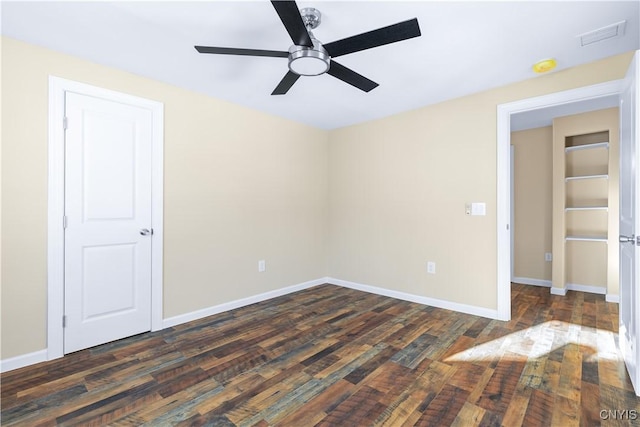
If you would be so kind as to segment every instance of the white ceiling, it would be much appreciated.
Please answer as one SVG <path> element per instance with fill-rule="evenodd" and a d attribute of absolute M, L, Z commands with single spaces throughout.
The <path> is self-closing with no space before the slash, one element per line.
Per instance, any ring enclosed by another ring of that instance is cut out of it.
<path fill-rule="evenodd" d="M 287 71 L 286 58 L 249 57 L 198 54 L 192 46 L 201 45 L 278 50 L 288 50 L 291 40 L 270 3 L 266 1 L 205 1 L 63 2 L 1 1 L 2 34 L 236 103 L 325 129 L 331 129 L 374 119 L 534 77 L 530 66 L 539 59 L 556 57 L 559 70 L 640 48 L 640 1 L 492 1 L 488 2 L 416 1 L 298 1 L 299 7 L 317 7 L 322 13 L 322 23 L 313 33 L 325 43 L 416 17 L 423 33 L 421 37 L 343 56 L 338 61 L 381 85 L 369 93 L 364 93 L 328 75 L 300 78 L 285 96 L 269 95 Z M 623 20 L 627 20 L 625 35 L 582 48 L 576 36 Z"/>

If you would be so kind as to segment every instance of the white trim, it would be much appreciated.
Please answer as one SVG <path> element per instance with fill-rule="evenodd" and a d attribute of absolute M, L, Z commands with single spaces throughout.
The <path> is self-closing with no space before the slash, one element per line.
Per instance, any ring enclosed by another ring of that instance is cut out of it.
<path fill-rule="evenodd" d="M 539 279 L 523 277 L 514 277 L 513 282 L 520 284 L 538 286 L 552 288 L 550 292 L 555 295 L 566 295 L 566 291 L 576 291 L 596 294 L 605 295 L 606 293 L 606 287 L 598 286 L 567 283 L 563 291 L 559 288 L 553 288 L 550 280 Z"/>
<path fill-rule="evenodd" d="M 49 80 L 48 167 L 48 236 L 47 317 L 47 361 L 63 356 L 63 345 L 64 337 L 62 325 L 64 311 L 64 231 L 62 225 L 64 213 L 64 131 L 62 123 L 65 112 L 65 89 L 64 82 L 50 75 Z"/>
<path fill-rule="evenodd" d="M 507 321 L 511 320 L 511 226 L 510 222 L 511 210 L 511 196 L 510 185 L 511 181 L 510 150 L 510 114 L 503 105 L 498 105 L 497 118 L 497 198 L 496 203 L 497 255 L 497 311 L 499 320 Z"/>
<path fill-rule="evenodd" d="M 497 310 L 500 320 L 510 320 L 511 304 L 510 267 L 511 263 L 509 223 L 511 204 L 509 187 L 510 181 L 510 169 L 509 165 L 510 151 L 510 120 L 512 114 L 535 110 L 570 103 L 620 94 L 622 90 L 623 79 L 603 83 L 503 104 L 497 105 L 497 239 Z M 551 288 L 552 293 L 561 292 L 555 288 Z"/>
<path fill-rule="evenodd" d="M 152 282 L 151 321 L 151 331 L 157 331 L 163 328 L 163 262 L 164 235 L 163 231 L 164 217 L 164 185 L 164 104 L 154 101 L 146 101 L 151 102 L 150 106 L 153 118 L 152 153 L 152 202 L 152 257 L 151 261 L 152 265 L 151 278 Z"/>
<path fill-rule="evenodd" d="M 327 279 L 328 283 L 352 289 L 398 299 L 450 310 L 498 320 L 498 312 L 495 310 L 444 300 L 421 296 L 387 289 L 343 280 L 329 277 Z"/>
<path fill-rule="evenodd" d="M 512 202 L 515 198 L 515 145 L 510 145 L 510 218 L 510 254 L 511 258 L 510 265 L 510 275 L 512 283 L 515 276 L 515 204 Z"/>
<path fill-rule="evenodd" d="M 161 329 L 167 328 L 206 317 L 285 295 L 327 283 L 361 291 L 445 309 L 493 319 L 497 319 L 497 311 L 485 308 L 395 291 L 328 277 L 313 280 L 229 302 L 168 318 L 162 321 Z M 49 357 L 50 351 L 42 350 L 36 352 L 1 361 L 0 372 L 11 370 L 53 359 Z"/>
<path fill-rule="evenodd" d="M 566 288 L 567 290 L 583 292 L 604 295 L 606 295 L 606 287 L 590 285 L 586 285 L 570 283 L 566 283 Z"/>
<path fill-rule="evenodd" d="M 615 294 L 606 294 L 605 300 L 608 302 L 618 303 L 620 302 L 620 298 L 619 295 Z"/>
<path fill-rule="evenodd" d="M 210 307 L 168 318 L 163 321 L 163 328 L 167 328 L 206 317 L 260 302 L 302 290 L 317 286 L 323 284 L 328 283 L 328 278 L 322 278 L 283 288 L 236 300 Z"/>
<path fill-rule="evenodd" d="M 48 354 L 47 350 L 41 350 L 34 352 L 10 358 L 6 359 L 0 361 L 0 372 L 4 373 L 5 372 L 36 364 L 37 363 L 43 362 L 48 360 Z"/>
<path fill-rule="evenodd" d="M 552 288 L 552 283 L 550 280 L 537 279 L 524 277 L 514 277 L 513 282 L 518 284 L 538 286 L 551 288 L 551 293 L 555 295 L 566 295 L 566 291 L 576 291 L 597 294 L 602 295 L 606 295 L 606 287 L 598 286 L 567 283 L 564 291 L 559 288 Z"/>
<path fill-rule="evenodd" d="M 71 92 L 108 99 L 145 108 L 151 111 L 153 124 L 152 146 L 152 226 L 154 233 L 152 240 L 152 331 L 162 329 L 163 249 L 163 139 L 163 104 L 158 102 L 49 75 L 48 182 L 48 227 L 47 340 L 47 361 L 64 356 L 62 318 L 64 311 L 64 232 L 62 226 L 64 211 L 64 132 L 62 124 L 65 112 L 65 92 Z"/>
<path fill-rule="evenodd" d="M 212 315 L 217 314 L 274 298 L 327 283 L 330 278 L 324 277 L 310 281 L 245 298 L 214 306 L 162 320 L 157 330 L 174 326 L 191 321 L 200 319 Z M 4 372 L 35 364 L 41 362 L 58 358 L 56 357 L 50 357 L 51 351 L 51 345 L 48 349 L 35 352 L 0 361 L 0 372 Z M 62 337 L 62 330 L 59 335 Z"/>
<path fill-rule="evenodd" d="M 525 277 L 514 277 L 512 281 L 514 283 L 526 285 L 529 285 L 545 287 L 551 288 L 552 284 L 551 280 L 538 279 Z"/>

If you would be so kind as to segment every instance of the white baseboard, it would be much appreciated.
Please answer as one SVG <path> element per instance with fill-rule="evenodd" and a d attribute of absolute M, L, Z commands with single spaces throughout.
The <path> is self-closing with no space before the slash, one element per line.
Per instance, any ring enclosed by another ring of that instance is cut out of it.
<path fill-rule="evenodd" d="M 584 292 L 597 294 L 606 295 L 606 287 L 597 286 L 589 285 L 584 285 L 571 283 L 567 283 L 566 288 L 568 290 Z"/>
<path fill-rule="evenodd" d="M 214 306 L 162 320 L 163 322 L 162 327 L 166 328 L 208 316 L 248 305 L 291 293 L 316 286 L 322 284 L 328 283 L 328 278 L 325 277 L 272 291 Z M 46 349 L 18 356 L 0 361 L 0 372 L 5 372 L 42 362 L 48 360 L 48 354 Z"/>
<path fill-rule="evenodd" d="M 47 351 L 46 349 L 6 359 L 0 361 L 0 371 L 2 373 L 38 363 L 43 362 L 47 360 Z"/>
<path fill-rule="evenodd" d="M 295 285 L 236 300 L 210 307 L 168 318 L 163 320 L 163 329 L 216 314 L 242 307 L 267 300 L 323 284 L 328 283 L 328 278 L 325 277 Z"/>
<path fill-rule="evenodd" d="M 314 280 L 283 288 L 248 297 L 165 319 L 163 321 L 163 329 L 209 316 L 306 289 L 326 283 L 366 292 L 440 308 L 494 319 L 498 319 L 498 311 L 491 309 L 406 293 L 329 277 Z M 574 290 L 602 294 L 606 294 L 606 289 L 602 287 L 574 284 L 567 284 L 566 288 L 552 288 L 550 282 L 544 280 L 514 277 L 513 282 L 530 285 L 550 287 L 551 294 L 558 295 L 566 295 L 567 290 Z M 47 350 L 45 349 L 0 361 L 0 372 L 5 372 L 42 362 L 47 360 Z M 619 303 L 619 295 L 607 295 L 605 301 Z"/>
<path fill-rule="evenodd" d="M 561 288 L 551 287 L 550 292 L 553 295 L 566 296 L 566 294 L 568 290 L 565 286 L 565 288 Z"/>
<path fill-rule="evenodd" d="M 513 277 L 512 282 L 520 284 L 546 287 L 551 288 L 551 294 L 564 296 L 569 291 L 577 291 L 597 294 L 606 295 L 606 287 L 568 283 L 567 283 L 565 289 L 552 287 L 552 283 L 550 280 L 546 280 L 523 277 Z M 617 297 L 616 295 L 611 297 Z"/>
<path fill-rule="evenodd" d="M 162 327 L 167 328 L 209 316 L 281 296 L 327 283 L 370 293 L 386 296 L 416 303 L 493 319 L 499 319 L 497 310 L 411 294 L 334 278 L 325 277 L 310 281 L 225 303 L 168 318 L 163 320 Z M 0 372 L 5 372 L 48 360 L 47 359 L 47 349 L 0 361 Z M 551 288 L 553 294 L 555 288 Z M 618 297 L 614 295 L 610 297 Z"/>
<path fill-rule="evenodd" d="M 550 293 L 554 295 L 565 296 L 568 291 L 576 291 L 597 294 L 602 295 L 606 295 L 606 287 L 568 283 L 567 283 L 565 288 L 561 288 L 551 287 Z"/>
<path fill-rule="evenodd" d="M 608 302 L 618 303 L 620 302 L 620 298 L 619 295 L 611 294 L 606 294 L 605 300 Z"/>
<path fill-rule="evenodd" d="M 514 283 L 537 286 L 552 288 L 552 282 L 549 280 L 539 279 L 524 277 L 513 277 L 511 281 Z"/>
<path fill-rule="evenodd" d="M 373 286 L 343 280 L 330 277 L 326 279 L 328 283 L 370 293 L 399 299 L 440 308 L 479 316 L 494 319 L 498 319 L 498 314 L 497 310 L 489 309 L 481 307 L 464 304 L 406 293 Z"/>

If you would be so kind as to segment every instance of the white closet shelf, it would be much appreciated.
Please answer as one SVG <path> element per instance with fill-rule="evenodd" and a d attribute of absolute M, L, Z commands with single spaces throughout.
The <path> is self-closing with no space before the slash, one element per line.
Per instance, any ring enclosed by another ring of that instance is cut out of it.
<path fill-rule="evenodd" d="M 605 236 L 566 236 L 565 239 L 567 241 L 582 241 L 601 242 L 607 242 L 608 238 Z"/>
<path fill-rule="evenodd" d="M 603 210 L 608 211 L 608 206 L 583 206 L 579 207 L 575 206 L 576 207 L 567 207 L 566 206 L 565 211 L 579 211 L 598 210 Z"/>
<path fill-rule="evenodd" d="M 565 150 L 568 154 L 568 152 L 583 150 L 592 149 L 605 148 L 609 149 L 609 142 L 601 142 L 599 143 L 587 144 L 572 146 L 566 147 Z"/>
<path fill-rule="evenodd" d="M 578 180 L 595 179 L 608 179 L 608 174 L 599 174 L 595 175 L 588 175 L 576 176 L 566 177 L 565 180 L 566 182 Z"/>

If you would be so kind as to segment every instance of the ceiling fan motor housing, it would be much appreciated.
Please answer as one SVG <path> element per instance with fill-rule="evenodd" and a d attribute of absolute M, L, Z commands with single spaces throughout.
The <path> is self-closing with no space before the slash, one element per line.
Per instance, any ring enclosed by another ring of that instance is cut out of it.
<path fill-rule="evenodd" d="M 321 15 L 320 11 L 314 8 L 300 8 L 300 14 L 303 20 L 304 24 L 307 29 L 316 29 L 321 22 Z"/>

